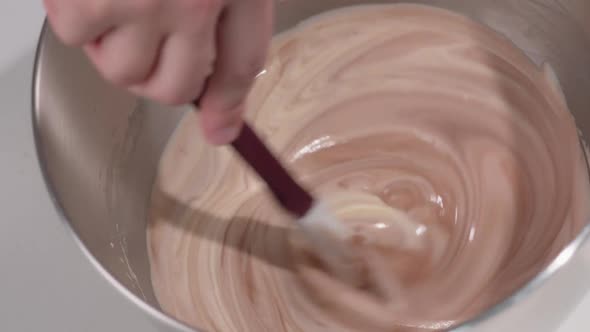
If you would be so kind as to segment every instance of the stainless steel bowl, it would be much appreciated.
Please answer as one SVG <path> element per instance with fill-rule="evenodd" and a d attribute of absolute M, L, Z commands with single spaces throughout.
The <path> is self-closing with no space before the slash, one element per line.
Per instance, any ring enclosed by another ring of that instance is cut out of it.
<path fill-rule="evenodd" d="M 151 319 L 163 331 L 194 331 L 161 312 L 152 290 L 146 247 L 146 211 L 158 160 L 166 143 L 184 110 L 163 110 L 161 106 L 146 104 L 104 82 L 94 70 L 80 51 L 63 46 L 46 26 L 41 34 L 35 71 L 33 123 L 39 159 L 50 193 L 66 224 L 82 250 L 111 284 L 121 292 L 123 300 L 131 300 L 145 310 L 146 319 Z M 561 82 L 568 102 L 583 135 L 590 138 L 590 0 L 425 0 L 413 2 L 435 5 L 465 14 L 486 24 L 509 37 L 537 63 L 548 61 L 552 64 Z M 533 280 L 497 306 L 459 327 L 457 331 L 553 331 L 590 287 L 590 243 L 588 226 L 552 263 Z M 326 10 L 371 1 L 339 0 L 286 0 L 277 2 L 277 32 L 287 29 L 303 19 Z"/>

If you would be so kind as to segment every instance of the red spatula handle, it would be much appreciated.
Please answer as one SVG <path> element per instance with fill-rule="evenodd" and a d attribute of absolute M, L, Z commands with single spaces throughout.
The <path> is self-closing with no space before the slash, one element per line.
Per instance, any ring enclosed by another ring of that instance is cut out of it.
<path fill-rule="evenodd" d="M 299 217 L 304 216 L 311 207 L 314 198 L 303 188 L 297 183 L 289 173 L 274 156 L 273 154 L 249 125 L 245 123 L 239 135 L 231 144 L 235 150 L 258 174 L 266 183 L 276 198 L 284 208 Z"/>
<path fill-rule="evenodd" d="M 235 150 L 242 158 L 267 184 L 274 196 L 283 207 L 297 217 L 303 217 L 311 207 L 313 203 L 313 196 L 297 183 L 289 173 L 274 156 L 273 154 L 250 126 L 245 122 L 239 135 L 231 144 Z M 198 109 L 199 102 L 194 103 Z"/>

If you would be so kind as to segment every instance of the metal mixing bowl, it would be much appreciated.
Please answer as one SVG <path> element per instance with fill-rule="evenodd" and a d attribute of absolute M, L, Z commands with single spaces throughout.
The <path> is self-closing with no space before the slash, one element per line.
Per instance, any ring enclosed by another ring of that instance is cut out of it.
<path fill-rule="evenodd" d="M 104 82 L 94 70 L 80 51 L 63 46 L 46 26 L 41 34 L 35 71 L 33 123 L 39 159 L 50 193 L 80 248 L 114 287 L 120 290 L 122 300 L 131 300 L 145 310 L 146 319 L 150 319 L 163 331 L 195 331 L 161 312 L 152 290 L 146 247 L 146 212 L 158 160 L 167 141 L 184 110 L 163 110 L 161 106 L 144 103 Z M 561 82 L 568 102 L 583 135 L 590 138 L 590 0 L 432 0 L 416 1 L 453 10 L 485 23 L 508 37 L 538 63 L 549 61 L 553 66 Z M 473 320 L 462 325 L 456 330 L 485 331 L 552 331 L 587 291 L 590 285 L 590 227 L 586 229 L 539 275 L 509 298 Z M 368 2 L 348 0 L 286 0 L 277 2 L 277 33 L 312 15 L 337 7 Z"/>

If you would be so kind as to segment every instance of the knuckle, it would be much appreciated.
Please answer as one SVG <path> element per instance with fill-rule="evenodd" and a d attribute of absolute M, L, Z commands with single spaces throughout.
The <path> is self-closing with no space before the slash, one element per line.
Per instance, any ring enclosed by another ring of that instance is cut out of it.
<path fill-rule="evenodd" d="M 132 81 L 133 73 L 129 71 L 129 69 L 122 66 L 107 65 L 95 64 L 97 68 L 103 77 L 107 80 L 116 85 L 121 86 L 125 86 L 129 85 Z"/>
<path fill-rule="evenodd" d="M 75 28 L 63 23 L 59 22 L 52 22 L 51 25 L 52 30 L 54 33 L 62 43 L 68 46 L 81 46 L 85 41 Z"/>
<path fill-rule="evenodd" d="M 54 1 L 49 0 L 45 0 L 44 4 L 46 8 L 49 26 L 57 38 L 64 44 L 70 46 L 80 46 L 84 41 L 81 34 L 76 20 L 72 20 L 68 12 L 64 13 L 61 8 L 57 8 L 58 4 Z"/>
<path fill-rule="evenodd" d="M 133 0 L 133 5 L 136 12 L 150 14 L 159 12 L 164 2 L 160 0 Z"/>
<path fill-rule="evenodd" d="M 111 13 L 112 1 L 83 1 L 83 7 L 80 11 L 84 16 L 85 19 L 91 22 L 99 22 L 104 20 L 108 18 Z"/>
<path fill-rule="evenodd" d="M 149 58 L 149 56 L 144 57 L 140 57 L 138 53 L 129 50 L 127 56 L 119 56 L 118 51 L 103 48 L 94 53 L 88 53 L 91 57 L 93 63 L 97 69 L 105 79 L 116 85 L 126 87 L 139 84 L 148 80 L 152 70 L 154 60 Z"/>
<path fill-rule="evenodd" d="M 197 13 L 201 14 L 213 12 L 218 10 L 222 5 L 222 0 L 181 0 L 183 10 L 189 13 Z"/>
<path fill-rule="evenodd" d="M 145 81 L 149 76 L 153 61 L 143 61 L 134 57 L 130 57 L 119 63 L 118 68 L 113 68 L 113 74 L 112 78 L 115 83 L 122 85 L 132 85 L 140 83 Z"/>

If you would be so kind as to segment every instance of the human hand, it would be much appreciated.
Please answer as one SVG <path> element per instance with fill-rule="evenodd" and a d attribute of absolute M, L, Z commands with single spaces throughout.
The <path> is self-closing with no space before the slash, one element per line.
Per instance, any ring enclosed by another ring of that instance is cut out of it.
<path fill-rule="evenodd" d="M 136 94 L 164 104 L 175 105 L 190 103 L 200 96 L 201 122 L 204 136 L 211 144 L 225 144 L 230 142 L 238 135 L 241 128 L 246 96 L 256 75 L 263 66 L 273 26 L 273 0 L 44 0 L 49 22 L 57 36 L 67 45 L 82 47 L 99 72 L 109 81 Z"/>

